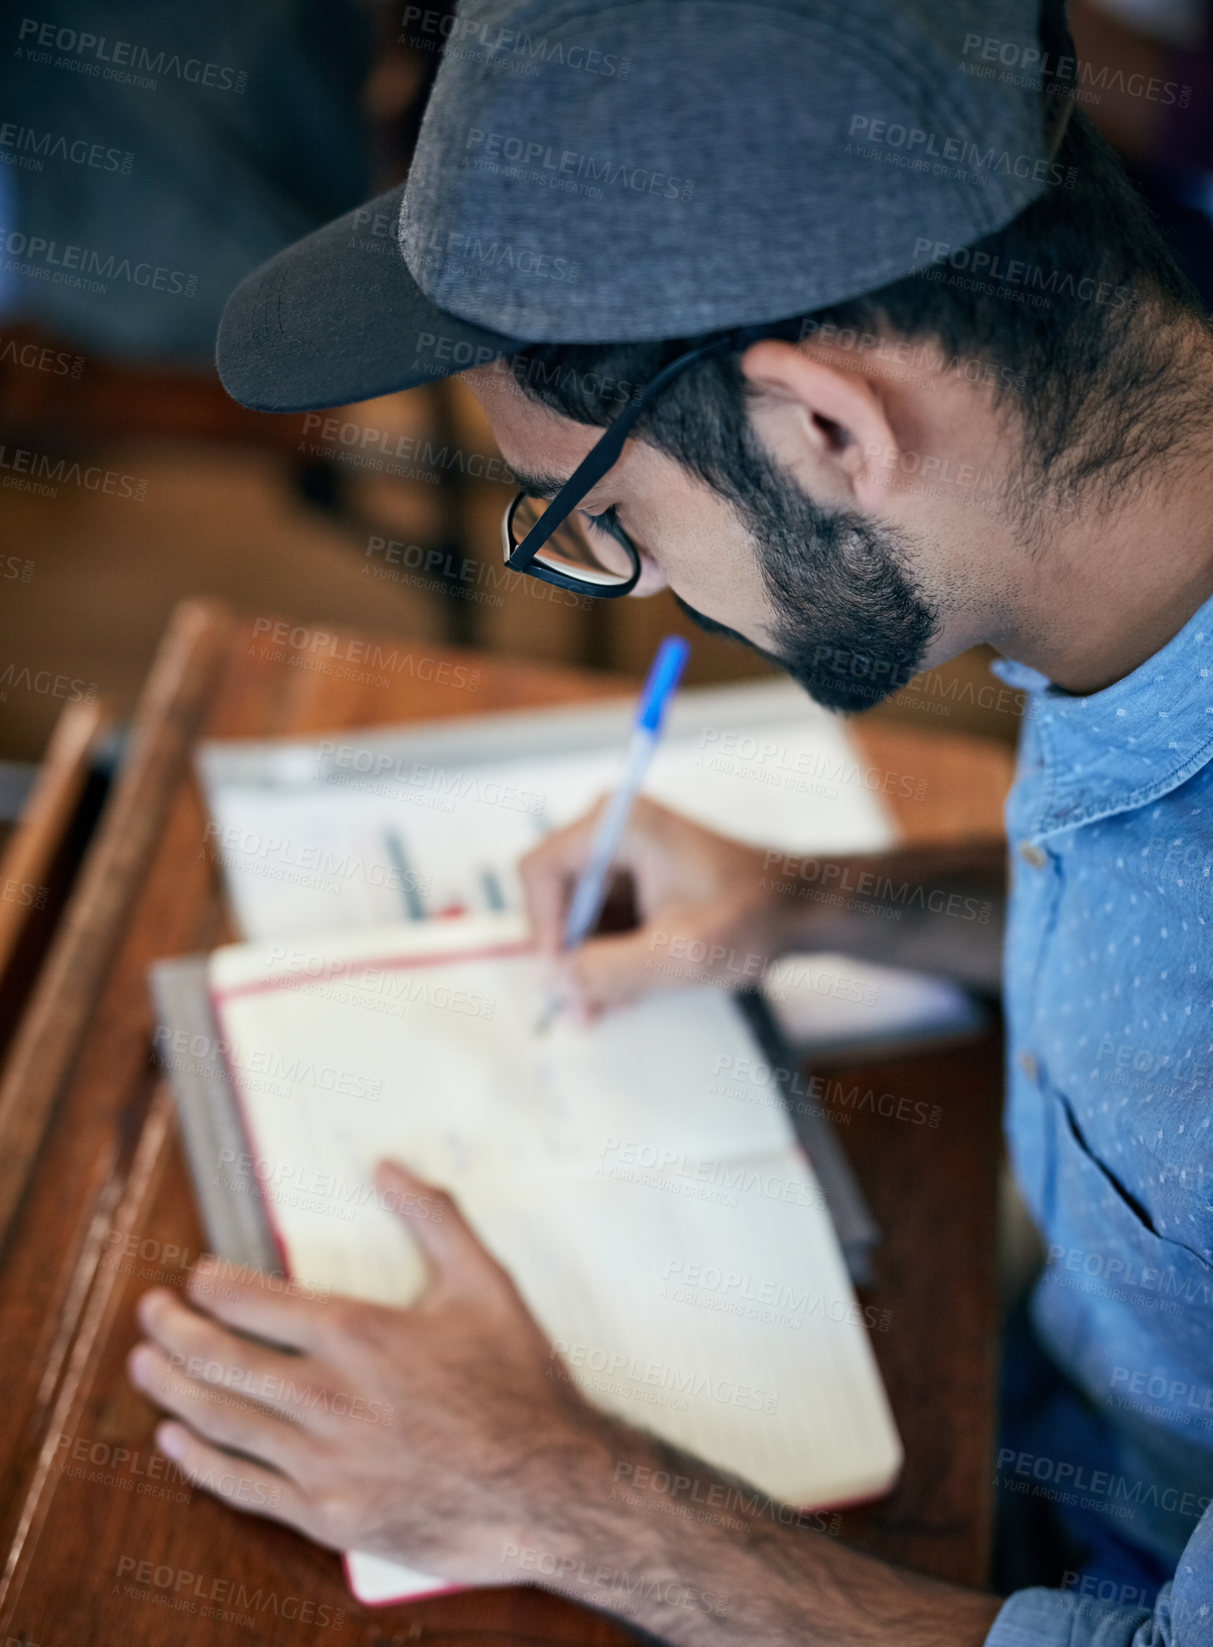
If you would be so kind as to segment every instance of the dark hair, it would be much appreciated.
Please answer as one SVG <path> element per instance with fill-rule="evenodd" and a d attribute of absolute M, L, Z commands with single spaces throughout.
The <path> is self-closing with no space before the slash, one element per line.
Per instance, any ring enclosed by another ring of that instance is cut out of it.
<path fill-rule="evenodd" d="M 1078 109 L 1073 111 L 1056 160 L 1062 185 L 1051 186 L 1008 225 L 941 262 L 863 296 L 804 316 L 804 337 L 831 326 L 874 342 L 878 336 L 930 341 L 939 371 L 982 364 L 998 405 L 1019 416 L 1018 467 L 1037 482 L 1070 497 L 1092 480 L 1128 479 L 1149 462 L 1165 460 L 1197 417 L 1205 420 L 1208 411 L 1176 358 L 1176 322 L 1206 324 L 1199 299 L 1164 244 L 1143 201 L 1114 154 Z M 611 345 L 536 344 L 512 359 L 509 367 L 526 393 L 570 419 L 605 427 L 632 391 L 650 381 L 670 359 L 711 333 L 654 342 Z M 737 496 L 735 459 L 746 394 L 737 354 L 725 354 L 693 368 L 664 392 L 637 431 L 728 496 Z M 1014 263 L 1020 274 L 1008 282 L 1006 273 Z"/>

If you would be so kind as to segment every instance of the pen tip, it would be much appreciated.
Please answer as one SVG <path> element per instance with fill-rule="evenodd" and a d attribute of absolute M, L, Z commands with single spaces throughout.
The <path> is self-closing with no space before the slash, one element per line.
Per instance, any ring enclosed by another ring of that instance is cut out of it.
<path fill-rule="evenodd" d="M 537 1036 L 546 1035 L 559 1010 L 559 1003 L 551 1000 L 545 1007 L 535 1024 L 533 1033 Z"/>

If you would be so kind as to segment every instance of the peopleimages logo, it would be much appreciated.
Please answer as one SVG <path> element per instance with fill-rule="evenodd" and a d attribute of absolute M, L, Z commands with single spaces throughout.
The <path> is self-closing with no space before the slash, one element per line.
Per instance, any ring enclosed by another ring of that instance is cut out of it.
<path fill-rule="evenodd" d="M 1063 296 L 1116 308 L 1123 305 L 1131 295 L 1130 288 L 1054 267 L 1050 268 L 1018 259 L 1005 259 L 982 248 L 933 241 L 928 237 L 916 237 L 913 258 L 916 265 L 928 253 L 930 264 L 1015 288 L 1047 301 L 1054 296 Z M 930 266 L 918 268 L 919 275 L 932 275 Z"/>
<path fill-rule="evenodd" d="M 1130 1479 L 1107 1470 L 1089 1469 L 1087 1465 L 1002 1447 L 997 1454 L 996 1472 L 1007 1472 L 1004 1484 L 1015 1485 L 1014 1476 L 1045 1484 L 1056 1490 L 1055 1495 L 1063 1502 L 1074 1503 L 1076 1494 L 1089 1494 L 1082 1502 L 1082 1507 L 1111 1509 L 1123 1518 L 1131 1516 L 1137 1507 L 1149 1507 L 1199 1520 L 1213 1501 L 1213 1495 L 1202 1495 L 1144 1479 Z"/>
<path fill-rule="evenodd" d="M 342 1627 L 346 1611 L 296 1595 L 261 1588 L 250 1590 L 243 1582 L 172 1566 L 135 1555 L 121 1554 L 115 1570 L 115 1587 L 127 1600 L 150 1601 L 170 1610 L 260 1632 L 259 1624 L 269 1615 L 294 1622 L 321 1627 Z M 247 1495 L 239 1501 L 250 1502 Z"/>
<path fill-rule="evenodd" d="M 516 62 L 538 71 L 539 65 L 555 65 L 608 78 L 626 79 L 630 71 L 630 58 L 617 53 L 604 52 L 593 46 L 514 29 L 411 4 L 404 10 L 402 39 L 419 49 L 434 49 L 444 41 L 448 55 L 460 57 L 479 50 L 493 66 Z"/>
<path fill-rule="evenodd" d="M 25 276 L 105 292 L 111 280 L 179 295 L 195 296 L 199 276 L 146 262 L 132 263 L 129 258 L 102 254 L 97 250 L 0 227 L 0 251 L 7 255 L 6 270 Z"/>
<path fill-rule="evenodd" d="M 45 496 L 56 496 L 59 485 L 73 485 L 87 490 L 144 502 L 147 494 L 147 480 L 93 465 L 83 466 L 75 460 L 0 443 L 0 485 Z"/>
<path fill-rule="evenodd" d="M 0 123 L 0 147 L 7 152 L 0 153 L 0 161 L 41 172 L 45 159 L 56 159 L 94 169 L 129 175 L 135 159 L 132 153 L 83 139 L 69 140 L 65 135 L 23 126 L 14 122 Z"/>
<path fill-rule="evenodd" d="M 437 255 L 447 267 L 463 272 L 507 268 L 522 274 L 559 282 L 575 283 L 581 277 L 581 263 L 561 257 L 554 257 L 529 247 L 517 247 L 510 243 L 496 240 L 489 241 L 453 230 L 444 233 L 434 228 L 426 243 L 426 250 Z"/>
<path fill-rule="evenodd" d="M 462 166 L 501 171 L 524 180 L 557 183 L 573 180 L 616 187 L 666 198 L 689 200 L 694 192 L 694 181 L 642 166 L 631 165 L 606 156 L 555 147 L 545 143 L 502 132 L 473 127 L 468 130 Z"/>
<path fill-rule="evenodd" d="M 26 17 L 19 25 L 17 56 L 32 62 L 72 68 L 102 78 L 154 87 L 158 76 L 174 78 L 184 82 L 243 94 L 248 79 L 245 71 L 162 50 L 154 51 L 142 45 Z M 57 60 L 49 56 L 52 51 L 62 54 Z"/>
<path fill-rule="evenodd" d="M 862 145 L 869 145 L 877 155 L 882 150 L 898 151 L 920 159 L 948 163 L 969 171 L 980 181 L 991 175 L 1015 176 L 1054 186 L 1072 188 L 1076 180 L 1074 168 L 1063 168 L 1058 162 L 1027 154 L 1016 154 L 990 146 L 984 149 L 970 140 L 948 136 L 866 114 L 856 113 L 851 118 L 848 135 L 853 140 L 846 150 L 865 157 Z"/>
<path fill-rule="evenodd" d="M 1083 103 L 1100 103 L 1102 91 L 1184 108 L 1189 105 L 1192 89 L 1188 84 L 1165 80 L 1106 63 L 1097 66 L 1093 61 L 1054 53 L 1016 41 L 972 33 L 965 35 L 960 69 L 967 74 L 1047 91 L 1072 85 L 1074 98 Z"/>

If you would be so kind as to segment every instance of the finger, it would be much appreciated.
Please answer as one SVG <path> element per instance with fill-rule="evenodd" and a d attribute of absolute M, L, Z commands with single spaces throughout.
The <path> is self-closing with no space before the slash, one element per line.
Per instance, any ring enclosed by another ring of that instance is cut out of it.
<path fill-rule="evenodd" d="M 159 1348 L 149 1343 L 140 1343 L 129 1353 L 127 1365 L 132 1380 L 150 1399 L 187 1422 L 194 1431 L 221 1446 L 250 1454 L 288 1473 L 297 1474 L 302 1431 L 295 1425 L 230 1391 L 197 1382 L 184 1374 Z"/>
<path fill-rule="evenodd" d="M 247 1460 L 232 1457 L 182 1424 L 170 1421 L 159 1425 L 155 1433 L 156 1446 L 174 1461 L 188 1481 L 244 1511 L 279 1521 L 307 1534 L 311 1520 L 307 1501 L 298 1486 L 290 1480 Z"/>
<path fill-rule="evenodd" d="M 660 937 L 651 926 L 646 926 L 627 933 L 606 935 L 588 940 L 565 958 L 558 973 L 558 986 L 572 1004 L 593 1017 L 647 994 L 674 987 L 686 987 L 689 981 L 686 973 L 662 963 Z"/>
<path fill-rule="evenodd" d="M 462 1291 L 481 1289 L 496 1282 L 503 1272 L 494 1257 L 488 1252 L 449 1193 L 416 1177 L 397 1161 L 381 1161 L 376 1171 L 376 1183 L 386 1206 L 402 1217 L 431 1264 L 435 1286 Z"/>
<path fill-rule="evenodd" d="M 591 810 L 573 823 L 550 834 L 519 862 L 518 870 L 534 941 L 542 953 L 553 955 L 562 945 L 565 918 L 573 884 L 585 863 L 606 800 L 600 800 Z"/>
<path fill-rule="evenodd" d="M 199 1309 L 237 1329 L 292 1348 L 315 1350 L 320 1344 L 327 1293 L 313 1289 L 300 1282 L 236 1265 L 210 1254 L 198 1262 L 187 1281 L 186 1294 Z"/>
<path fill-rule="evenodd" d="M 214 1321 L 185 1306 L 164 1289 L 153 1289 L 141 1298 L 137 1313 L 143 1328 L 180 1374 L 205 1385 L 222 1387 L 290 1417 L 297 1412 L 296 1390 L 306 1378 L 307 1357 L 256 1344 L 227 1330 Z"/>

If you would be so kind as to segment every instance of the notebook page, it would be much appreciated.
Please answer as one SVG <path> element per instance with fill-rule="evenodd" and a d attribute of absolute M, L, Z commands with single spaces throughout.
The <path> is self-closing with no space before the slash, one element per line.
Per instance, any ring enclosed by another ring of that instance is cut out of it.
<path fill-rule="evenodd" d="M 199 760 L 213 818 L 207 846 L 221 860 L 241 932 L 255 940 L 420 919 L 453 910 L 492 911 L 522 907 L 516 862 L 547 831 L 573 819 L 617 779 L 634 705 L 512 712 L 433 725 L 351 732 L 340 737 L 209 743 Z M 645 787 L 653 797 L 727 835 L 792 853 L 875 850 L 890 845 L 895 834 L 883 794 L 916 795 L 925 780 L 866 767 L 841 724 L 788 682 L 752 683 L 685 691 L 677 696 Z M 969 1029 L 979 1018 L 966 994 L 952 983 L 821 953 L 787 956 L 764 983 L 785 1033 L 797 1046 L 831 1048 Z"/>
<path fill-rule="evenodd" d="M 207 744 L 200 761 L 214 826 L 207 844 L 221 859 L 241 930 L 256 939 L 420 918 L 455 906 L 479 912 L 519 906 L 516 860 L 550 829 L 571 821 L 617 782 L 634 704 L 606 708 L 502 714 L 456 725 L 349 732 L 338 738 Z M 880 790 L 887 775 L 865 769 L 839 720 L 816 707 L 789 683 L 767 683 L 684 691 L 675 701 L 646 782 L 646 793 L 728 835 L 788 851 L 865 850 L 888 846 L 895 833 Z M 895 786 L 911 780 L 894 773 Z"/>
<path fill-rule="evenodd" d="M 531 1030 L 544 995 L 534 959 L 520 949 L 521 921 L 505 917 L 331 939 L 222 950 L 212 959 L 212 990 L 267 1197 L 294 1275 L 310 1283 L 389 1303 L 408 1304 L 424 1283 L 424 1265 L 402 1224 L 368 1187 L 375 1160 L 393 1151 L 422 1175 L 453 1190 L 484 1242 L 506 1265 L 561 1355 L 555 1371 L 575 1378 L 591 1400 L 749 1479 L 780 1501 L 820 1504 L 879 1491 L 897 1471 L 899 1445 L 820 1191 L 780 1108 L 739 1102 L 731 1073 L 757 1052 L 734 1002 L 699 989 L 641 1002 L 586 1032 L 562 1018 L 538 1041 Z M 396 1596 L 419 1588 L 351 1558 L 351 1581 L 364 1600 L 382 1579 Z"/>
<path fill-rule="evenodd" d="M 482 1237 L 511 1270 L 573 1379 L 593 1403 L 739 1475 L 779 1502 L 816 1507 L 868 1495 L 887 1485 L 895 1467 L 893 1435 L 862 1322 L 813 1174 L 797 1151 L 738 1162 L 710 1197 L 687 1192 L 686 1184 L 649 1174 L 556 1186 L 516 1204 L 474 1205 L 472 1217 Z"/>

